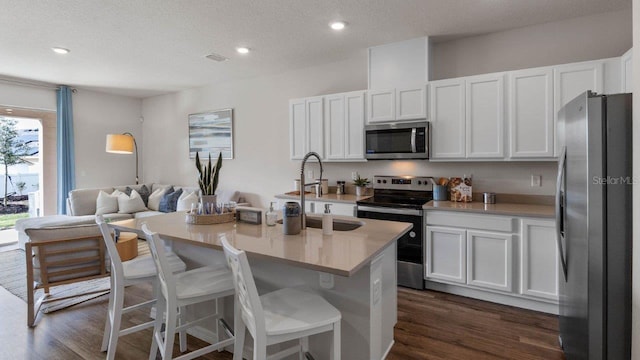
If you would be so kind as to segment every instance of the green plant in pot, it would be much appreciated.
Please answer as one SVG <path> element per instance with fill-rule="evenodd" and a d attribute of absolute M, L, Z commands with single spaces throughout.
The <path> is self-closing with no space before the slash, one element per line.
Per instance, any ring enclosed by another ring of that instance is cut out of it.
<path fill-rule="evenodd" d="M 217 188 L 220 170 L 222 166 L 222 155 L 220 152 L 215 166 L 212 166 L 211 158 L 211 154 L 209 154 L 208 163 L 204 165 L 200 160 L 199 153 L 196 152 L 195 164 L 199 174 L 198 182 L 201 192 L 201 200 L 202 204 L 216 204 L 216 199 L 215 192 Z"/>
<path fill-rule="evenodd" d="M 366 186 L 371 182 L 366 178 L 362 178 L 358 173 L 354 182 L 353 182 L 356 188 L 356 195 L 359 196 L 365 195 L 366 191 Z"/>

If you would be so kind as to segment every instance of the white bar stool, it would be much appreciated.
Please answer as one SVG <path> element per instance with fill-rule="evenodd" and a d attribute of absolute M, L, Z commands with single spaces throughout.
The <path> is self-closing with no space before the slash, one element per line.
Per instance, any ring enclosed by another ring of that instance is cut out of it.
<path fill-rule="evenodd" d="M 122 262 L 108 226 L 101 215 L 96 215 L 96 221 L 101 231 L 111 262 L 111 290 L 109 296 L 108 314 L 106 319 L 101 351 L 107 351 L 107 359 L 114 359 L 119 336 L 130 334 L 153 326 L 153 320 L 121 330 L 121 315 L 146 306 L 151 306 L 156 302 L 157 290 L 157 273 L 155 265 L 150 255 L 137 257 L 131 260 Z M 124 308 L 124 294 L 126 286 L 150 282 L 154 283 L 154 299 Z M 186 265 L 176 254 L 168 254 L 168 261 L 172 272 L 182 272 L 186 270 Z M 180 335 L 186 339 L 186 334 Z"/>
<path fill-rule="evenodd" d="M 333 331 L 333 338 L 331 356 L 331 360 L 339 360 L 341 355 L 340 336 L 341 313 L 323 298 L 315 294 L 292 288 L 280 289 L 259 297 L 245 251 L 238 250 L 231 246 L 225 237 L 221 235 L 221 240 L 227 260 L 232 271 L 237 295 L 235 299 L 235 329 L 234 360 L 241 360 L 244 345 L 245 325 L 254 339 L 253 360 L 260 360 L 280 358 L 298 353 L 301 360 L 308 349 L 308 337 L 320 333 Z M 290 348 L 268 356 L 266 349 L 269 345 L 280 343 L 299 338 L 299 344 Z"/>
<path fill-rule="evenodd" d="M 190 305 L 234 295 L 235 291 L 231 273 L 225 265 L 202 267 L 177 274 L 173 274 L 161 240 L 158 233 L 151 232 L 145 223 L 141 228 L 146 235 L 157 270 L 160 288 L 158 299 L 157 312 L 153 333 L 153 337 L 149 359 L 155 359 L 159 347 L 163 359 L 172 359 L 173 348 L 176 330 L 182 332 L 187 328 L 201 323 L 206 320 L 213 319 L 217 320 L 223 317 L 216 305 L 216 313 L 185 324 L 176 325 L 178 310 Z M 217 342 L 202 348 L 177 357 L 175 359 L 191 359 L 222 348 L 234 343 L 233 337 L 220 341 L 220 326 L 216 326 L 217 330 Z M 181 339 L 181 351 L 186 350 L 186 343 Z M 164 321 L 165 328 L 163 333 L 162 325 Z M 163 320 L 163 310 L 165 315 Z"/>

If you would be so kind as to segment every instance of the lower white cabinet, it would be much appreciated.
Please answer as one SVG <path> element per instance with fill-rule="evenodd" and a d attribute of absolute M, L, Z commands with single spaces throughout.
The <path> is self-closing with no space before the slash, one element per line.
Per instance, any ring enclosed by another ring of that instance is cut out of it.
<path fill-rule="evenodd" d="M 536 310 L 557 313 L 559 270 L 559 263 L 554 219 L 533 218 L 436 210 L 430 210 L 426 212 L 425 250 L 425 278 L 428 288 Z"/>
<path fill-rule="evenodd" d="M 467 277 L 467 257 L 466 253 L 467 249 L 466 242 L 465 230 L 446 227 L 427 226 L 426 231 L 426 255 L 425 277 L 431 279 L 438 279 L 461 283 L 466 283 Z"/>
<path fill-rule="evenodd" d="M 559 263 L 556 239 L 557 236 L 554 221 L 550 220 L 528 219 L 522 219 L 522 237 L 520 257 L 521 259 L 521 294 L 525 295 L 558 301 L 558 295 Z"/>
<path fill-rule="evenodd" d="M 512 263 L 513 257 L 512 246 L 513 236 L 510 234 L 468 230 L 466 233 L 467 245 L 467 283 L 471 285 L 510 292 L 512 291 L 512 280 L 513 270 Z"/>

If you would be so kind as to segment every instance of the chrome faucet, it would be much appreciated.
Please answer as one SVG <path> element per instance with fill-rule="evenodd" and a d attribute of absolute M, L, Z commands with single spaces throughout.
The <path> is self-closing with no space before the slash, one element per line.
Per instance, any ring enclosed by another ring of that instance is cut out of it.
<path fill-rule="evenodd" d="M 300 195 L 301 217 L 301 230 L 306 229 L 306 224 L 305 201 L 305 188 L 312 185 L 321 184 L 322 177 L 323 173 L 323 169 L 321 159 L 319 155 L 315 152 L 309 152 L 303 158 L 300 170 Z M 305 169 L 305 165 L 309 157 L 315 156 L 318 160 L 320 167 L 320 180 L 315 182 L 309 183 L 305 183 L 305 175 L 304 171 Z M 319 185 L 318 188 L 322 188 Z"/>

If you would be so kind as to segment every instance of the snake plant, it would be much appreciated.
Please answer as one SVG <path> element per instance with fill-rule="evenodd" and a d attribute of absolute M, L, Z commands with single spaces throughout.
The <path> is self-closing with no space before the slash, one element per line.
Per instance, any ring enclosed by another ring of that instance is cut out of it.
<path fill-rule="evenodd" d="M 202 195 L 214 195 L 217 188 L 218 184 L 219 173 L 222 166 L 222 155 L 220 152 L 215 166 L 216 167 L 212 167 L 211 158 L 211 154 L 209 154 L 208 164 L 204 165 L 201 162 L 197 151 L 195 161 L 196 167 L 199 173 L 198 183 L 201 190 Z"/>

